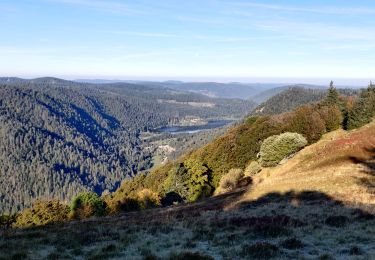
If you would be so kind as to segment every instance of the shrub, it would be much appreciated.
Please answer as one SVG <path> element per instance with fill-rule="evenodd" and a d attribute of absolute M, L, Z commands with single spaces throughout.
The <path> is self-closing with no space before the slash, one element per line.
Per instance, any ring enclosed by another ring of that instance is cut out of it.
<path fill-rule="evenodd" d="M 329 106 L 324 106 L 319 109 L 318 112 L 320 116 L 323 120 L 325 124 L 326 131 L 328 132 L 336 130 L 341 127 L 341 126 L 343 122 L 343 118 L 342 114 L 337 105 L 333 105 Z"/>
<path fill-rule="evenodd" d="M 189 178 L 187 182 L 187 186 L 189 191 L 189 193 L 187 197 L 188 201 L 193 202 L 199 199 L 212 195 L 212 188 L 210 184 L 211 178 L 211 172 L 208 167 L 199 161 L 189 159 L 184 161 L 184 166 L 188 169 Z"/>
<path fill-rule="evenodd" d="M 17 216 L 18 215 L 15 214 L 11 215 L 0 215 L 0 229 L 3 228 L 9 228 L 16 222 Z"/>
<path fill-rule="evenodd" d="M 290 122 L 286 122 L 288 131 L 290 132 L 294 132 L 302 134 L 306 138 L 310 144 L 315 142 L 319 140 L 326 130 L 324 120 L 320 116 L 318 112 L 314 110 L 312 106 L 303 106 L 298 109 L 291 114 Z"/>
<path fill-rule="evenodd" d="M 141 208 L 142 209 L 151 208 L 162 205 L 161 204 L 159 195 L 155 192 L 154 192 L 149 189 L 142 189 L 138 194 L 138 201 Z"/>
<path fill-rule="evenodd" d="M 225 175 L 221 178 L 218 189 L 217 188 L 216 194 L 219 194 L 223 193 L 228 192 L 237 188 L 239 182 L 244 176 L 243 170 L 238 168 L 234 169 L 232 169 Z"/>
<path fill-rule="evenodd" d="M 18 227 L 27 227 L 32 226 L 43 225 L 62 222 L 67 220 L 69 211 L 69 207 L 66 205 L 56 200 L 46 201 L 37 200 L 31 208 L 26 209 L 19 214 L 13 226 Z"/>
<path fill-rule="evenodd" d="M 265 167 L 272 167 L 277 165 L 281 160 L 290 155 L 298 151 L 307 145 L 307 141 L 302 135 L 295 133 L 285 133 L 276 136 L 272 136 L 268 138 L 262 143 L 261 148 L 259 153 L 260 161 L 261 165 Z"/>
<path fill-rule="evenodd" d="M 244 174 L 246 176 L 251 176 L 255 175 L 261 171 L 262 169 L 261 165 L 256 161 L 251 161 L 249 165 L 246 168 Z"/>
<path fill-rule="evenodd" d="M 138 200 L 130 197 L 125 197 L 120 199 L 116 198 L 117 199 L 111 198 L 107 198 L 105 201 L 107 208 L 107 213 L 110 214 L 115 214 L 121 212 L 125 212 L 136 211 L 140 209 L 141 208 Z"/>
<path fill-rule="evenodd" d="M 92 192 L 83 192 L 75 197 L 72 201 L 71 208 L 71 217 L 77 219 L 82 219 L 87 218 L 93 216 L 101 216 L 105 215 L 106 211 L 105 203 L 104 202 L 96 193 Z"/>
<path fill-rule="evenodd" d="M 168 176 L 164 182 L 164 193 L 175 192 L 185 200 L 191 202 L 193 202 L 197 200 L 212 195 L 212 188 L 210 184 L 211 180 L 211 172 L 206 165 L 205 165 L 198 160 L 191 159 L 187 159 L 181 163 L 175 165 L 175 167 L 172 167 L 168 173 Z"/>
<path fill-rule="evenodd" d="M 182 197 L 177 193 L 172 191 L 165 194 L 163 198 L 161 198 L 161 202 L 162 206 L 167 207 L 165 206 L 170 206 L 176 204 L 182 203 L 183 201 Z"/>
<path fill-rule="evenodd" d="M 259 116 L 251 116 L 245 119 L 245 124 L 252 125 L 259 119 Z"/>

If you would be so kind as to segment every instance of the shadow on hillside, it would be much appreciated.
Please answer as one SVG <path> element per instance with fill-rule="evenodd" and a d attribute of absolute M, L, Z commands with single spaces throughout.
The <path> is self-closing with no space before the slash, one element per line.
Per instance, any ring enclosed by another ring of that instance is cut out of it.
<path fill-rule="evenodd" d="M 350 157 L 351 161 L 356 164 L 360 164 L 364 166 L 365 167 L 365 171 L 370 174 L 375 175 L 375 148 L 366 148 L 366 152 L 368 153 L 370 158 L 366 159 L 359 158 L 354 156 Z"/>
<path fill-rule="evenodd" d="M 335 205 L 342 205 L 342 203 L 334 200 L 329 195 L 319 192 L 313 191 L 309 191 L 297 192 L 291 191 L 283 194 L 275 192 L 273 193 L 269 193 L 256 200 L 252 201 L 242 202 L 239 206 L 239 208 L 250 208 L 257 207 L 262 205 L 279 204 L 286 204 L 284 203 L 290 204 L 297 205 L 302 202 L 306 204 L 313 205 L 318 205 L 322 204 L 331 203 Z"/>
<path fill-rule="evenodd" d="M 375 219 L 375 216 L 364 210 L 368 205 L 352 207 L 334 199 L 328 195 L 320 192 L 313 191 L 278 193 L 270 193 L 256 200 L 237 203 L 244 195 L 247 189 L 240 189 L 235 191 L 205 199 L 199 202 L 193 203 L 182 204 L 175 206 L 130 214 L 128 215 L 131 219 L 126 220 L 135 224 L 139 224 L 152 221 L 158 223 L 168 223 L 174 220 L 188 220 L 196 219 L 203 216 L 215 216 L 220 212 L 225 212 L 230 219 L 238 215 L 253 219 L 255 217 L 249 217 L 248 214 L 255 215 L 256 219 L 268 216 L 273 219 L 273 217 L 293 215 L 295 209 L 302 208 L 307 209 L 302 211 L 304 215 L 314 215 L 318 212 L 325 215 L 325 217 L 330 216 L 331 212 L 340 213 L 346 217 L 339 217 L 337 221 L 341 218 L 345 221 L 354 220 L 370 220 Z M 216 222 L 216 217 L 209 222 Z M 133 214 L 138 215 L 135 220 Z"/>
<path fill-rule="evenodd" d="M 359 221 L 364 221 L 375 220 L 374 209 L 369 208 L 369 205 L 356 205 L 350 206 L 334 199 L 327 194 L 315 191 L 309 191 L 297 192 L 291 191 L 284 193 L 269 193 L 254 201 L 245 201 L 238 204 L 233 210 L 247 212 L 235 222 L 241 225 L 243 220 L 248 225 L 269 225 L 302 226 L 307 224 L 318 225 L 326 225 L 335 227 L 339 227 Z"/>
<path fill-rule="evenodd" d="M 366 151 L 369 155 L 369 157 L 365 159 L 357 157 L 350 157 L 350 159 L 353 163 L 362 165 L 364 168 L 363 172 L 368 175 L 369 175 L 370 178 L 365 178 L 367 177 L 362 178 L 358 178 L 360 184 L 370 189 L 375 189 L 375 148 L 367 148 Z"/>
<path fill-rule="evenodd" d="M 212 241 L 216 234 L 225 234 L 229 229 L 235 234 L 238 232 L 244 232 L 255 238 L 265 239 L 294 234 L 296 228 L 306 228 L 307 232 L 317 229 L 335 228 L 339 229 L 360 223 L 365 223 L 375 221 L 374 208 L 370 209 L 367 205 L 348 205 L 334 199 L 328 195 L 320 192 L 312 191 L 277 193 L 269 193 L 256 200 L 239 202 L 248 189 L 244 188 L 235 191 L 205 199 L 196 203 L 190 203 L 174 206 L 129 213 L 123 215 L 119 218 L 104 219 L 100 222 L 94 219 L 95 225 L 112 226 L 114 222 L 118 226 L 126 225 L 132 227 L 147 228 L 153 233 L 171 231 L 180 224 L 191 230 L 197 239 Z M 229 241 L 225 240 L 225 245 Z"/>

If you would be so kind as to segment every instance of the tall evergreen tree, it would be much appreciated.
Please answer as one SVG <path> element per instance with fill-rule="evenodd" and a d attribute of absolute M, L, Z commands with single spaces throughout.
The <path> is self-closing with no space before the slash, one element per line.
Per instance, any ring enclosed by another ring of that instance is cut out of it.
<path fill-rule="evenodd" d="M 345 120 L 345 129 L 353 129 L 358 128 L 370 122 L 373 118 L 375 114 L 375 87 L 371 81 L 367 89 L 362 90 L 360 97 L 358 99 L 354 104 L 351 110 L 347 114 Z"/>
<path fill-rule="evenodd" d="M 331 81 L 327 96 L 325 100 L 325 103 L 329 105 L 339 105 L 340 101 L 339 98 L 339 94 L 337 90 L 334 85 L 334 83 L 335 82 Z"/>

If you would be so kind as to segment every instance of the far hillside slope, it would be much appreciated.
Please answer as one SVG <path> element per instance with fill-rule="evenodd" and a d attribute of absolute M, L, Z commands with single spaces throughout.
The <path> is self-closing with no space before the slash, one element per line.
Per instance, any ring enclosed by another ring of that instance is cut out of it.
<path fill-rule="evenodd" d="M 251 114 L 258 115 L 266 115 L 277 114 L 289 111 L 299 106 L 310 103 L 319 101 L 325 98 L 326 95 L 326 91 L 321 89 L 307 89 L 300 87 L 291 87 L 278 93 L 271 97 L 266 101 L 257 106 Z"/>
<path fill-rule="evenodd" d="M 305 84 L 295 84 L 293 85 L 287 85 L 266 89 L 251 97 L 252 100 L 258 103 L 260 103 L 264 102 L 270 98 L 282 92 L 291 88 L 301 88 L 310 89 L 323 90 L 327 88 L 320 86 Z"/>
<path fill-rule="evenodd" d="M 279 114 L 290 111 L 300 106 L 307 104 L 318 102 L 322 100 L 326 97 L 327 93 L 326 89 L 312 88 L 306 88 L 299 86 L 292 86 L 281 91 L 275 90 L 275 94 L 265 101 L 259 105 L 253 110 L 252 114 L 257 115 L 272 115 Z M 356 96 L 359 94 L 359 90 L 353 89 L 339 89 L 338 91 L 341 95 L 348 96 Z"/>

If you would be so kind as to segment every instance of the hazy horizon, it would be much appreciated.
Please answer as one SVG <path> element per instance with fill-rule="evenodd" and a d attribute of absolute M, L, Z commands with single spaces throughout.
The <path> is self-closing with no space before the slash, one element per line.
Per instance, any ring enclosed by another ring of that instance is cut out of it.
<path fill-rule="evenodd" d="M 333 78 L 266 78 L 240 78 L 218 77 L 176 77 L 172 78 L 164 77 L 136 77 L 128 76 L 108 77 L 102 76 L 94 77 L 77 76 L 43 75 L 26 76 L 18 75 L 0 75 L 0 77 L 9 78 L 13 77 L 25 79 L 33 79 L 47 77 L 53 77 L 73 81 L 115 81 L 119 82 L 123 81 L 146 82 L 157 82 L 178 81 L 188 83 L 196 82 L 197 83 L 207 82 L 220 83 L 228 83 L 251 84 L 306 84 L 328 86 L 331 80 L 333 80 L 336 86 L 361 87 L 365 87 L 370 83 L 371 79 L 367 79 Z"/>

